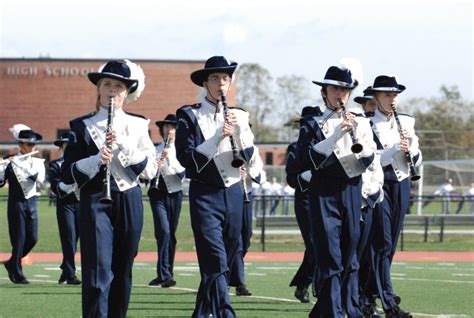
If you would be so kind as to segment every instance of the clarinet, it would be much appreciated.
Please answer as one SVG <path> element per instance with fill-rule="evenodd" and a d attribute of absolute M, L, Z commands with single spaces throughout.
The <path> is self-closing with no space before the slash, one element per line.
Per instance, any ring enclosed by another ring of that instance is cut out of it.
<path fill-rule="evenodd" d="M 248 194 L 248 192 L 246 182 L 246 178 L 242 178 L 241 181 L 242 188 L 243 192 L 243 202 L 245 203 L 249 203 L 250 201 Z M 245 172 L 245 168 L 243 168 L 244 170 Z"/>
<path fill-rule="evenodd" d="M 103 183 L 103 194 L 99 201 L 102 203 L 107 203 L 111 204 L 113 201 L 111 195 L 111 159 L 106 164 L 105 170 L 106 169 L 104 178 Z M 114 107 L 113 105 L 114 101 L 112 96 L 109 97 L 108 114 L 107 122 L 106 139 L 108 133 L 112 130 L 114 111 Z M 112 145 L 106 141 L 106 147 L 110 150 Z"/>
<path fill-rule="evenodd" d="M 421 177 L 417 172 L 413 158 L 410 152 L 408 150 L 406 153 L 405 151 L 405 156 L 410 172 L 410 180 L 413 181 L 418 181 Z M 400 122 L 398 115 L 396 111 L 395 106 L 392 106 L 392 109 L 395 120 L 396 121 L 398 130 L 400 137 L 401 140 L 404 139 L 403 131 Z"/>
<path fill-rule="evenodd" d="M 235 144 L 235 142 L 233 136 L 231 136 L 233 135 L 229 136 L 230 141 L 233 155 L 233 159 L 231 163 L 232 167 L 237 168 L 241 167 L 244 163 L 244 161 L 240 155 Z M 227 123 L 227 118 L 228 108 L 227 101 L 225 96 L 223 90 L 220 91 L 220 96 L 223 107 L 223 111 L 225 120 Z"/>
<path fill-rule="evenodd" d="M 158 190 L 159 184 L 159 180 L 161 173 L 161 168 L 159 168 L 157 172 L 153 183 L 151 184 L 150 189 L 157 190 Z M 165 140 L 163 150 L 160 157 L 160 161 L 164 159 L 164 156 L 165 150 L 169 148 L 170 139 L 168 134 Z"/>
<path fill-rule="evenodd" d="M 352 140 L 353 145 L 352 143 L 351 149 L 352 153 L 357 154 L 363 151 L 363 145 L 358 142 L 358 139 L 355 133 L 355 125 L 353 128 L 349 130 L 349 133 Z M 346 116 L 346 112 L 344 102 L 341 100 L 338 101 L 340 107 L 342 108 L 342 114 L 344 118 L 348 118 Z"/>

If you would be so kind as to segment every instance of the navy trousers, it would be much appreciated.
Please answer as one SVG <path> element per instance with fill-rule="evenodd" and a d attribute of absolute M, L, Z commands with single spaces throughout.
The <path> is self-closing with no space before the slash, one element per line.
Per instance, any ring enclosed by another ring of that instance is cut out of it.
<path fill-rule="evenodd" d="M 75 261 L 74 259 L 77 248 L 77 242 L 79 238 L 79 203 L 64 203 L 62 200 L 58 199 L 56 203 L 56 211 L 63 258 L 60 268 L 62 269 L 62 274 L 66 279 L 74 277 L 76 272 Z"/>
<path fill-rule="evenodd" d="M 361 305 L 368 305 L 375 304 L 377 291 L 375 283 L 374 260 L 374 253 L 371 242 L 374 242 L 374 231 L 376 230 L 373 224 L 373 215 L 380 210 L 380 205 L 378 204 L 373 208 L 367 206 L 362 211 L 362 216 L 360 224 L 361 230 L 361 236 L 357 252 L 359 263 L 359 297 Z"/>
<path fill-rule="evenodd" d="M 313 235 L 313 243 L 315 248 L 317 272 L 313 283 L 316 288 L 318 300 L 311 312 L 309 317 L 345 317 L 346 313 L 350 317 L 362 317 L 359 305 L 357 248 L 360 236 L 361 179 L 362 178 L 340 179 L 329 176 L 318 175 L 311 180 L 310 201 Z"/>
<path fill-rule="evenodd" d="M 24 278 L 23 270 L 21 260 L 24 257 L 31 251 L 38 241 L 38 222 L 36 204 L 37 198 L 36 196 L 26 200 L 22 199 L 9 198 L 7 212 L 10 241 L 12 246 L 11 257 L 8 262 L 9 267 L 17 280 Z"/>
<path fill-rule="evenodd" d="M 242 229 L 236 256 L 233 263 L 230 266 L 230 280 L 229 285 L 232 286 L 237 287 L 245 284 L 245 271 L 244 258 L 250 246 L 252 234 L 252 215 L 253 197 L 251 192 L 249 192 L 248 195 L 250 202 L 243 202 L 243 210 Z"/>
<path fill-rule="evenodd" d="M 190 184 L 189 194 L 190 198 L 190 210 L 191 220 L 200 270 L 201 280 L 197 295 L 195 308 L 192 317 L 204 317 L 208 318 L 210 313 L 215 318 L 235 317 L 236 315 L 231 305 L 228 291 L 229 265 L 233 263 L 237 252 L 242 227 L 243 193 L 239 182 L 227 188 L 219 188 L 192 180 Z"/>
<path fill-rule="evenodd" d="M 375 245 L 374 247 L 375 253 L 374 257 L 375 275 L 377 288 L 382 304 L 384 310 L 388 310 L 396 306 L 392 284 L 390 270 L 393 258 L 406 213 L 409 207 L 410 189 L 410 183 L 408 177 L 404 180 L 399 182 L 388 180 L 384 180 L 384 200 L 382 201 L 380 211 L 374 214 L 375 237 L 373 241 Z"/>
<path fill-rule="evenodd" d="M 98 202 L 103 193 L 87 193 L 81 192 L 80 209 L 80 229 L 81 251 L 82 281 L 82 299 L 83 317 L 126 317 L 132 285 L 132 268 L 134 259 L 138 251 L 138 245 L 143 225 L 143 208 L 141 190 L 138 186 L 123 192 L 112 191 L 113 204 L 105 204 Z"/>
<path fill-rule="evenodd" d="M 177 240 L 176 239 L 176 233 L 181 210 L 183 193 L 181 191 L 173 193 L 166 193 L 162 191 L 151 191 L 149 194 L 154 223 L 154 232 L 157 243 L 158 258 L 157 265 L 157 275 L 161 283 L 173 278 L 173 271 Z"/>
<path fill-rule="evenodd" d="M 307 288 L 311 283 L 313 279 L 313 275 L 315 274 L 315 258 L 313 249 L 311 225 L 310 215 L 309 192 L 303 192 L 297 189 L 294 196 L 294 207 L 296 219 L 304 242 L 305 248 L 304 256 L 301 264 L 289 286 L 295 286 L 300 289 Z"/>

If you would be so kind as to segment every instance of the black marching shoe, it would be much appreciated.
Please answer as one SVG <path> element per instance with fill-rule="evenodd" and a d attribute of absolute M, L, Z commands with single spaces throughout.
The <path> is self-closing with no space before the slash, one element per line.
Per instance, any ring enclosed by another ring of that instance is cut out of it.
<path fill-rule="evenodd" d="M 394 299 L 397 305 L 399 305 L 401 302 L 401 297 L 399 295 L 395 294 L 394 295 Z"/>
<path fill-rule="evenodd" d="M 72 278 L 67 279 L 66 283 L 69 285 L 80 285 L 81 283 L 81 282 L 75 275 L 71 277 Z"/>
<path fill-rule="evenodd" d="M 10 281 L 16 284 L 17 282 L 17 281 L 14 274 L 13 274 L 11 269 L 10 266 L 10 262 L 8 261 L 4 263 L 4 266 L 7 271 L 9 279 L 10 279 Z"/>
<path fill-rule="evenodd" d="M 296 288 L 295 293 L 294 291 L 294 296 L 302 303 L 309 303 L 310 301 L 309 296 L 309 292 L 308 294 L 307 288 Z"/>
<path fill-rule="evenodd" d="M 161 287 L 163 288 L 167 288 L 172 287 L 176 285 L 176 281 L 172 278 L 166 281 L 161 283 Z"/>
<path fill-rule="evenodd" d="M 62 284 L 60 285 L 66 284 L 67 280 L 67 279 L 64 274 L 61 274 L 61 275 L 58 281 L 58 284 Z"/>
<path fill-rule="evenodd" d="M 380 316 L 377 310 L 376 304 L 370 304 L 368 305 L 363 305 L 362 308 L 363 317 L 366 318 L 382 318 L 381 314 Z"/>
<path fill-rule="evenodd" d="M 63 284 L 74 285 L 80 285 L 81 283 L 81 282 L 75 275 L 69 278 L 68 278 L 63 274 L 59 277 L 58 284 L 65 285 Z"/>
<path fill-rule="evenodd" d="M 8 276 L 11 282 L 15 284 L 29 284 L 29 282 L 24 276 L 18 277 L 17 278 L 10 267 L 10 261 L 8 261 L 4 263 L 4 266 L 8 273 Z"/>
<path fill-rule="evenodd" d="M 252 294 L 250 290 L 248 289 L 247 288 L 245 284 L 242 285 L 238 286 L 237 286 L 235 290 L 236 297 L 237 296 L 251 296 Z"/>
<path fill-rule="evenodd" d="M 159 286 L 161 283 L 160 279 L 158 277 L 156 278 L 151 281 L 150 281 L 148 285 L 151 286 Z"/>
<path fill-rule="evenodd" d="M 384 316 L 387 318 L 411 318 L 413 317 L 411 313 L 407 312 L 404 311 L 397 306 L 385 312 L 386 315 Z"/>
<path fill-rule="evenodd" d="M 30 282 L 26 279 L 27 278 L 23 276 L 16 280 L 15 284 L 30 284 Z"/>

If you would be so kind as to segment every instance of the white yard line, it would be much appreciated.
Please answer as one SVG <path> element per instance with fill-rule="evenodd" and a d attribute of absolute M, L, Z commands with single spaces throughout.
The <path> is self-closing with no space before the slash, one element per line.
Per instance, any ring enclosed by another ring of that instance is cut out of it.
<path fill-rule="evenodd" d="M 392 277 L 392 280 L 398 280 L 417 281 L 426 281 L 430 282 L 449 283 L 468 284 L 474 284 L 474 281 L 467 281 L 449 280 L 440 280 L 428 279 L 416 278 L 396 277 Z"/>
<path fill-rule="evenodd" d="M 458 318 L 471 317 L 467 315 L 459 315 L 446 314 L 436 315 L 421 313 L 412 312 L 413 315 L 417 317 L 443 318 Z M 299 303 L 300 301 L 294 299 L 280 298 L 276 297 L 258 296 L 245 296 L 245 298 L 249 298 L 266 300 L 270 300 L 291 303 Z M 170 287 L 170 289 L 174 290 L 194 292 L 197 292 L 197 289 L 178 287 Z M 57 281 L 50 280 L 28 279 L 32 282 L 52 283 L 57 284 Z M 162 287 L 155 286 L 151 286 L 140 284 L 135 284 L 132 286 L 137 287 L 158 288 Z M 10 280 L 6 277 L 0 277 L 0 280 Z M 392 279 L 410 280 L 405 278 L 394 278 Z M 229 294 L 235 297 L 235 294 L 231 293 Z M 433 281 L 431 280 L 425 279 L 428 281 Z M 316 302 L 310 302 L 313 304 Z M 415 280 L 417 279 L 410 279 Z"/>

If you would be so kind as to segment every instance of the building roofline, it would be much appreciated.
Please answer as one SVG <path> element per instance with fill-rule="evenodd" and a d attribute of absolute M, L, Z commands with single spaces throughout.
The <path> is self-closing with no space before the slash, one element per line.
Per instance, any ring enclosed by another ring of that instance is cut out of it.
<path fill-rule="evenodd" d="M 19 61 L 42 62 L 103 62 L 116 59 L 117 60 L 121 60 L 125 58 L 57 58 L 41 57 L 37 58 L 23 57 L 0 57 L 0 62 L 7 61 Z M 145 63 L 157 63 L 155 62 L 164 63 L 204 63 L 206 60 L 200 60 L 168 59 L 130 59 L 134 62 Z"/>

